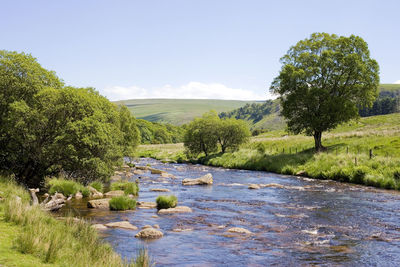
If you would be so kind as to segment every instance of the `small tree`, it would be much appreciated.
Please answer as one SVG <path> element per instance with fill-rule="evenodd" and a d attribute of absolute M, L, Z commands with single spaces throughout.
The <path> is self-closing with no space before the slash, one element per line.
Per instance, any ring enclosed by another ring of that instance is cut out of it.
<path fill-rule="evenodd" d="M 191 153 L 197 155 L 203 152 L 208 157 L 209 153 L 217 151 L 218 147 L 218 137 L 216 133 L 218 128 L 218 124 L 219 118 L 216 112 L 210 112 L 205 114 L 204 114 L 202 118 L 197 118 L 188 124 L 184 137 L 184 145 L 187 150 Z"/>
<path fill-rule="evenodd" d="M 303 132 L 314 137 L 316 152 L 324 149 L 321 141 L 323 132 L 334 128 L 339 124 L 359 116 L 359 107 L 366 107 L 371 105 L 376 96 L 379 83 L 379 67 L 377 62 L 371 58 L 367 44 L 361 37 L 355 36 L 346 37 L 321 33 L 313 33 L 310 38 L 298 42 L 295 46 L 291 47 L 286 55 L 281 58 L 282 66 L 279 76 L 275 78 L 270 88 L 272 92 L 278 94 L 283 108 L 282 115 L 286 118 L 289 130 L 297 134 Z"/>
<path fill-rule="evenodd" d="M 244 121 L 231 118 L 231 119 L 220 120 L 218 129 L 217 133 L 218 137 L 218 141 L 224 154 L 228 148 L 233 150 L 237 149 L 240 145 L 246 142 L 250 136 L 250 132 L 248 126 Z"/>

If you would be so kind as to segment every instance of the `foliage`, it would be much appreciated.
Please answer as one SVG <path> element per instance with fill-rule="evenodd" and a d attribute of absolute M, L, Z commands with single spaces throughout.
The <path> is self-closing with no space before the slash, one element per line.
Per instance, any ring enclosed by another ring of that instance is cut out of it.
<path fill-rule="evenodd" d="M 131 131 L 135 128 L 129 114 L 120 109 L 120 115 L 117 107 L 105 98 L 101 96 L 93 88 L 81 88 L 65 87 L 55 74 L 42 68 L 32 56 L 1 50 L 0 55 L 0 117 L 0 171 L 15 174 L 17 181 L 31 187 L 39 186 L 45 176 L 57 175 L 61 172 L 68 176 L 86 183 L 95 179 L 107 180 L 113 172 L 114 166 L 121 163 L 124 151 L 131 153 L 132 149 L 138 142 L 138 135 Z"/>
<path fill-rule="evenodd" d="M 136 208 L 136 200 L 132 199 L 127 196 L 119 196 L 111 198 L 109 202 L 110 210 L 117 210 L 115 211 L 124 210 L 132 210 Z"/>
<path fill-rule="evenodd" d="M 132 116 L 130 112 L 126 106 L 119 106 L 119 117 L 120 129 L 122 133 L 121 145 L 123 149 L 123 155 L 129 157 L 133 157 L 135 149 L 140 142 L 140 133 L 138 128 L 136 119 Z"/>
<path fill-rule="evenodd" d="M 240 145 L 246 142 L 250 136 L 250 132 L 247 125 L 244 121 L 231 118 L 229 119 L 219 120 L 217 127 L 218 141 L 222 149 L 222 153 L 226 153 L 226 149 L 230 149 L 234 150 L 238 149 L 239 145 Z"/>
<path fill-rule="evenodd" d="M 139 119 L 137 122 L 141 137 L 142 143 L 145 144 L 158 144 L 175 143 L 182 142 L 183 136 L 184 127 L 176 126 L 169 124 L 165 124 L 157 123 Z"/>
<path fill-rule="evenodd" d="M 304 132 L 308 135 L 313 135 L 315 140 L 315 147 L 318 152 L 323 149 L 321 141 L 322 132 L 332 129 L 340 124 L 358 116 L 358 107 L 367 107 L 371 105 L 376 96 L 379 83 L 379 67 L 377 62 L 370 58 L 367 43 L 360 37 L 352 35 L 347 37 L 331 35 L 324 33 L 313 33 L 310 38 L 298 42 L 295 46 L 291 47 L 287 54 L 280 59 L 283 65 L 279 75 L 274 80 L 270 89 L 273 93 L 279 94 L 282 107 L 282 115 L 287 119 L 288 129 L 296 134 Z"/>
<path fill-rule="evenodd" d="M 139 191 L 139 187 L 137 183 L 133 182 L 116 182 L 111 184 L 111 190 L 123 190 L 126 195 L 133 194 L 131 195 L 137 196 Z"/>
<path fill-rule="evenodd" d="M 176 196 L 172 195 L 164 196 L 166 195 L 161 195 L 157 197 L 156 201 L 158 210 L 163 209 L 173 208 L 177 206 L 178 201 Z"/>
<path fill-rule="evenodd" d="M 94 188 L 98 191 L 100 192 L 104 192 L 104 184 L 100 181 L 95 181 L 91 183 L 88 185 Z"/>

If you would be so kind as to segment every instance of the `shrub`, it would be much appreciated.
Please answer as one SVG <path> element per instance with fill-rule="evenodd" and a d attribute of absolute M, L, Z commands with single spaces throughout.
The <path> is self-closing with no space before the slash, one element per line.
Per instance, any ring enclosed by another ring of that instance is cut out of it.
<path fill-rule="evenodd" d="M 139 191 L 139 187 L 136 183 L 132 182 L 118 182 L 111 184 L 111 190 L 123 190 L 126 195 L 127 195 L 131 194 L 137 196 Z"/>
<path fill-rule="evenodd" d="M 102 182 L 100 181 L 95 181 L 91 183 L 88 185 L 96 189 L 97 191 L 102 192 L 103 192 L 104 188 L 104 186 Z"/>
<path fill-rule="evenodd" d="M 173 208 L 177 206 L 177 197 L 173 195 L 168 195 L 170 196 L 158 196 L 156 200 L 157 205 L 157 209 L 164 209 Z"/>
<path fill-rule="evenodd" d="M 79 190 L 82 194 L 83 197 L 89 197 L 90 195 L 90 191 L 87 187 L 81 186 L 80 190 Z"/>
<path fill-rule="evenodd" d="M 135 209 L 136 207 L 136 200 L 130 198 L 126 196 L 120 196 L 116 197 L 113 197 L 109 202 L 110 210 L 128 210 Z"/>
<path fill-rule="evenodd" d="M 396 181 L 400 181 L 400 168 L 396 169 L 393 173 L 393 177 Z"/>

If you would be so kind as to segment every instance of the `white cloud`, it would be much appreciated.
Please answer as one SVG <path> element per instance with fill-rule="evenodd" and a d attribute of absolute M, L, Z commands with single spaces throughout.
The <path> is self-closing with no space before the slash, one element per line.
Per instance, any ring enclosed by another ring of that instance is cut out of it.
<path fill-rule="evenodd" d="M 112 101 L 119 100 L 135 99 L 154 98 L 190 99 L 215 99 L 238 100 L 263 100 L 267 99 L 267 89 L 265 94 L 259 94 L 252 91 L 243 89 L 231 88 L 219 83 L 211 83 L 207 84 L 199 82 L 189 82 L 189 83 L 178 87 L 174 87 L 170 85 L 165 85 L 161 87 L 147 89 L 136 86 L 125 87 L 117 86 L 108 87 L 102 90 L 101 92 Z"/>
<path fill-rule="evenodd" d="M 393 83 L 395 84 L 400 84 L 400 80 L 398 80 Z"/>

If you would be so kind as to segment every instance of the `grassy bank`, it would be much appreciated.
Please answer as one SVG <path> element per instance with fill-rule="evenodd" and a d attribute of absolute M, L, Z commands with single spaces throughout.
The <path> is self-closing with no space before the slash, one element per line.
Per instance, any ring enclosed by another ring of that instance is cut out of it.
<path fill-rule="evenodd" d="M 249 143 L 242 146 L 238 151 L 222 154 L 215 154 L 208 157 L 199 156 L 195 159 L 188 159 L 185 154 L 183 144 L 155 145 L 139 146 L 138 156 L 181 162 L 190 161 L 212 166 L 231 168 L 268 171 L 285 174 L 301 174 L 309 177 L 321 179 L 329 179 L 368 185 L 390 189 L 400 190 L 400 113 L 365 118 L 345 124 L 330 132 L 324 134 L 323 143 L 327 148 L 327 152 L 317 154 L 313 153 L 313 138 L 301 135 L 289 135 L 283 131 L 272 131 L 259 136 L 253 137 Z"/>
<path fill-rule="evenodd" d="M 11 266 L 148 266 L 148 257 L 146 251 L 142 251 L 135 262 L 129 264 L 113 251 L 110 245 L 103 242 L 99 237 L 95 229 L 90 226 L 86 221 L 69 218 L 62 220 L 57 220 L 48 213 L 43 211 L 37 206 L 32 206 L 29 204 L 30 198 L 26 190 L 18 186 L 13 182 L 5 178 L 0 178 L 0 265 Z"/>

